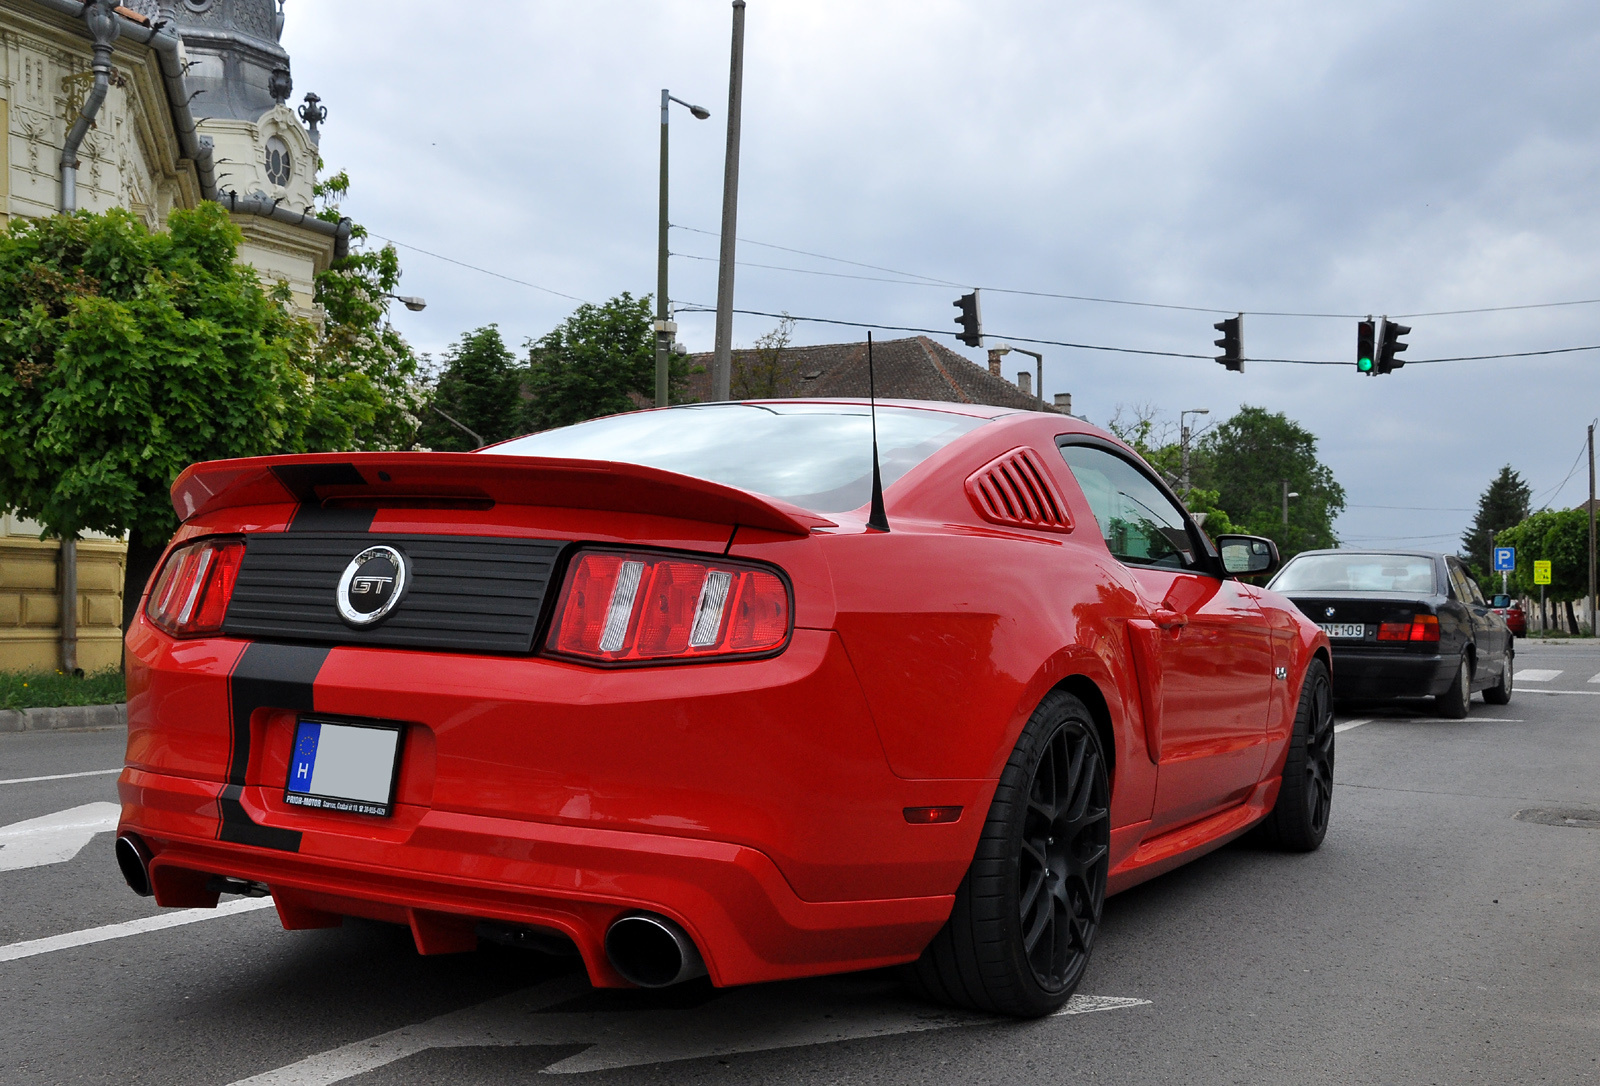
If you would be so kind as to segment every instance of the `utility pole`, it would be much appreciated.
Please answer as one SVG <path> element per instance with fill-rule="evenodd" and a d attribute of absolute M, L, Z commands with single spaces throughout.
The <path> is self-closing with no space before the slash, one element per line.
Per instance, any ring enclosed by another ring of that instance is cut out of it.
<path fill-rule="evenodd" d="M 1596 475 L 1594 449 L 1595 424 L 1591 423 L 1588 428 L 1589 488 L 1588 515 L 1589 525 L 1588 577 L 1589 616 L 1592 636 L 1600 632 L 1596 630 L 1596 514 L 1595 506 L 1596 494 Z"/>
<path fill-rule="evenodd" d="M 1188 499 L 1188 493 L 1191 487 L 1190 476 L 1190 443 L 1193 433 L 1187 423 L 1187 415 L 1209 415 L 1209 409 L 1188 409 L 1180 412 L 1181 481 L 1183 492 L 1182 497 L 1186 503 Z"/>
<path fill-rule="evenodd" d="M 1298 492 L 1289 491 L 1289 482 L 1286 479 L 1281 481 L 1282 493 L 1282 520 L 1283 526 L 1286 530 L 1289 525 L 1289 499 L 1299 497 Z"/>
<path fill-rule="evenodd" d="M 713 401 L 725 401 L 731 397 L 731 344 L 735 266 L 735 246 L 742 90 L 744 23 L 746 0 L 732 0 L 733 11 L 727 139 L 725 163 L 714 355 L 712 369 Z"/>
<path fill-rule="evenodd" d="M 675 101 L 689 109 L 696 119 L 704 120 L 709 117 L 709 110 L 674 97 L 665 87 L 661 93 L 659 206 L 658 225 L 658 265 L 657 312 L 654 328 L 656 336 L 655 402 L 659 409 L 669 405 L 669 355 L 673 345 L 677 328 L 669 310 L 668 275 L 669 251 L 669 217 L 668 210 L 669 106 Z"/>

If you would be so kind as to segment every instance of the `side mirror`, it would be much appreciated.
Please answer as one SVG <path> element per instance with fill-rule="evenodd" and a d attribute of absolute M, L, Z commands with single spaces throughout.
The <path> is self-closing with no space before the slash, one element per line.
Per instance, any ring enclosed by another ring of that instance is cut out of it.
<path fill-rule="evenodd" d="M 1245 535 L 1221 535 L 1216 538 L 1215 542 L 1219 550 L 1224 568 L 1231 575 L 1260 575 L 1275 571 L 1281 564 L 1276 544 L 1268 538 Z"/>
<path fill-rule="evenodd" d="M 1511 606 L 1511 596 L 1504 594 L 1497 594 L 1492 597 L 1490 606 L 1494 608 L 1507 608 Z"/>

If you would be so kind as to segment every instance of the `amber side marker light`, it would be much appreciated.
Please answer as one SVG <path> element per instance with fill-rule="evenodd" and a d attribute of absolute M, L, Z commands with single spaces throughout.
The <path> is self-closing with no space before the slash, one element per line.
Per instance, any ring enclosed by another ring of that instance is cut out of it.
<path fill-rule="evenodd" d="M 161 630 L 173 636 L 195 636 L 220 632 L 245 551 L 244 541 L 236 539 L 208 539 L 178 547 L 168 556 L 150 594 L 145 613 L 148 619 Z"/>
<path fill-rule="evenodd" d="M 914 825 L 923 825 L 953 823 L 959 820 L 963 808 L 959 806 L 932 806 L 928 807 L 906 807 L 903 812 L 907 822 Z"/>

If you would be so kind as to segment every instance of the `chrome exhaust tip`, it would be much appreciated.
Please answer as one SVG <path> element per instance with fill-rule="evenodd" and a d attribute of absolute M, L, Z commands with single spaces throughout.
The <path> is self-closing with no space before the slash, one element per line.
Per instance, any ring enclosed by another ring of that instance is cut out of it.
<path fill-rule="evenodd" d="M 153 890 L 149 869 L 151 854 L 140 838 L 133 834 L 125 834 L 118 837 L 115 843 L 115 852 L 117 863 L 129 888 L 138 895 L 144 897 L 152 896 Z"/>
<path fill-rule="evenodd" d="M 643 988 L 662 988 L 681 983 L 706 974 L 706 966 L 692 939 L 678 924 L 662 916 L 648 913 L 634 913 L 620 917 L 610 925 L 604 938 L 608 961 L 627 980 Z"/>

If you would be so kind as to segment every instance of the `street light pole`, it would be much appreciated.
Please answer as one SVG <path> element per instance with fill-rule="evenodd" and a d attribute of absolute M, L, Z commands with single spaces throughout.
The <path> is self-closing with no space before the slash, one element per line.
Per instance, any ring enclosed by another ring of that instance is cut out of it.
<path fill-rule="evenodd" d="M 1282 522 L 1285 529 L 1287 529 L 1289 522 L 1289 500 L 1300 496 L 1297 492 L 1293 492 L 1288 489 L 1289 485 L 1287 480 L 1282 480 Z"/>
<path fill-rule="evenodd" d="M 691 104 L 673 96 L 664 88 L 661 93 L 658 247 L 658 275 L 656 317 L 654 328 L 656 336 L 655 369 L 655 402 L 657 407 L 667 407 L 669 398 L 669 355 L 677 329 L 669 311 L 668 278 L 669 252 L 669 198 L 668 169 L 669 147 L 669 104 L 674 101 L 688 108 L 695 118 L 703 120 L 709 117 L 709 111 L 700 106 Z"/>
<path fill-rule="evenodd" d="M 1184 500 L 1187 501 L 1187 493 L 1191 489 L 1190 476 L 1190 454 L 1189 447 L 1192 434 L 1186 422 L 1186 417 L 1190 415 L 1209 415 L 1209 409 L 1188 409 L 1180 412 L 1181 481 L 1184 494 Z"/>
<path fill-rule="evenodd" d="M 713 367 L 713 400 L 724 401 L 731 397 L 731 343 L 740 133 L 742 97 L 743 47 L 746 0 L 733 0 L 732 37 L 726 150 Z"/>

